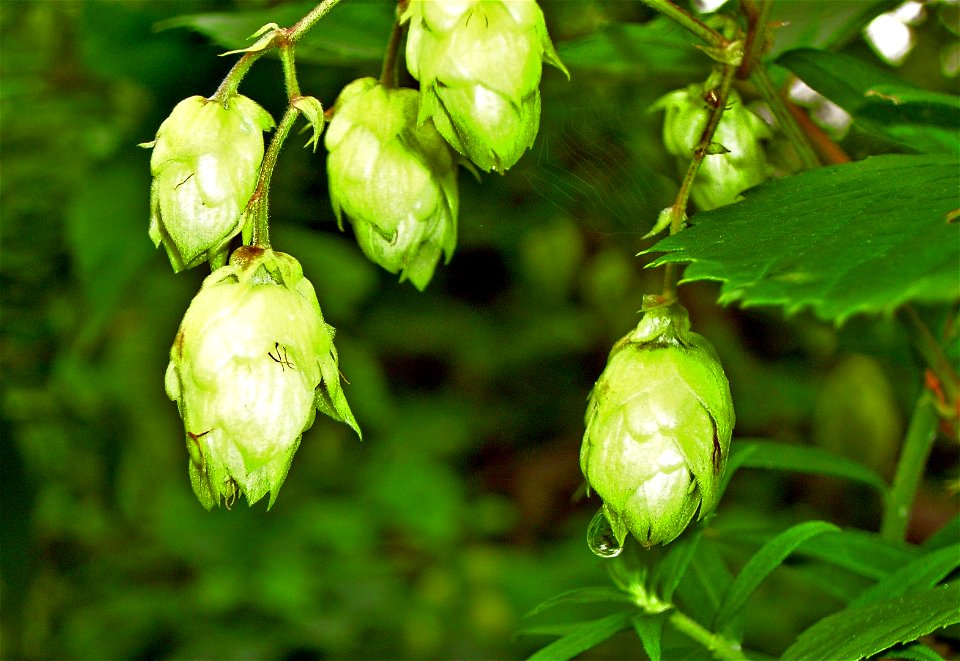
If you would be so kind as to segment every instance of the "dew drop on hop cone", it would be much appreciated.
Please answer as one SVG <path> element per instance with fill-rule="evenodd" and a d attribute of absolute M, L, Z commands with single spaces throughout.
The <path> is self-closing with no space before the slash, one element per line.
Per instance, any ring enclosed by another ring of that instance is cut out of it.
<path fill-rule="evenodd" d="M 590 550 L 596 555 L 603 558 L 610 558 L 617 557 L 624 547 L 619 543 L 602 507 L 594 516 L 590 522 L 587 531 L 587 540 Z"/>

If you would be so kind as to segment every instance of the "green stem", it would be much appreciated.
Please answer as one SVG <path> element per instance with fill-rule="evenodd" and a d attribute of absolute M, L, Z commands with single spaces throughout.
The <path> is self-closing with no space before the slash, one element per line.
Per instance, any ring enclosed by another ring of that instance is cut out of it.
<path fill-rule="evenodd" d="M 720 86 L 712 90 L 711 111 L 708 121 L 694 150 L 694 155 L 686 171 L 677 196 L 670 212 L 671 216 L 670 236 L 681 231 L 690 194 L 698 171 L 708 151 L 725 109 L 735 70 L 732 65 L 723 65 Z M 663 293 L 662 297 L 665 303 L 676 299 L 677 272 L 676 264 L 668 263 L 665 268 Z"/>
<path fill-rule="evenodd" d="M 765 46 L 769 18 L 772 6 L 772 0 L 760 0 L 759 9 L 751 5 L 745 5 L 745 9 L 749 7 L 747 13 L 749 25 L 744 50 L 744 56 L 737 73 L 739 80 L 748 78 L 755 62 L 759 61 L 760 57 Z"/>
<path fill-rule="evenodd" d="M 300 113 L 296 107 L 289 105 L 274 134 L 269 146 L 264 155 L 256 188 L 248 204 L 246 212 L 248 218 L 247 222 L 252 224 L 250 239 L 250 245 L 266 249 L 270 247 L 269 232 L 269 189 L 273 171 L 283 144 Z"/>
<path fill-rule="evenodd" d="M 820 167 L 820 161 L 805 133 L 787 108 L 770 75 L 763 63 L 759 60 L 754 63 L 750 77 L 766 102 L 784 134 L 794 147 L 805 169 Z"/>
<path fill-rule="evenodd" d="M 708 26 L 696 17 L 668 0 L 642 0 L 645 4 L 667 16 L 708 44 L 712 47 L 723 50 L 731 43 L 721 34 Z"/>
<path fill-rule="evenodd" d="M 719 634 L 713 633 L 682 612 L 675 610 L 668 617 L 669 622 L 680 632 L 699 643 L 710 652 L 714 658 L 724 661 L 744 661 L 749 658 L 742 652 L 740 644 L 730 640 Z"/>
<path fill-rule="evenodd" d="M 882 538 L 892 541 L 902 541 L 905 537 L 914 500 L 935 436 L 937 420 L 929 395 L 925 394 L 918 399 L 904 442 L 891 489 L 886 500 L 880 532 Z"/>
<path fill-rule="evenodd" d="M 254 62 L 266 52 L 266 49 L 261 51 L 251 52 L 245 53 L 233 66 L 210 99 L 222 103 L 224 102 L 236 93 L 240 83 L 252 66 Z"/>
<path fill-rule="evenodd" d="M 295 61 L 294 46 L 292 42 L 288 42 L 281 47 L 280 52 L 280 57 L 284 75 L 285 87 L 287 92 L 288 100 L 292 101 L 301 96 L 295 65 Z"/>
<path fill-rule="evenodd" d="M 287 37 L 291 43 L 296 43 L 301 38 L 321 20 L 340 0 L 325 0 L 321 2 L 287 31 Z"/>

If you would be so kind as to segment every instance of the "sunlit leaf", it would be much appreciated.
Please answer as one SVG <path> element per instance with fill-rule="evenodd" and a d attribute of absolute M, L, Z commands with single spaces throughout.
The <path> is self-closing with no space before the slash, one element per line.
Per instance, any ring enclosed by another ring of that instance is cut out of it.
<path fill-rule="evenodd" d="M 848 605 L 857 606 L 898 597 L 918 588 L 930 589 L 960 566 L 960 553 L 956 547 L 947 547 L 918 558 L 863 592 Z"/>
<path fill-rule="evenodd" d="M 815 169 L 790 177 L 772 180 L 748 193 L 745 201 L 693 216 L 691 227 L 656 244 L 649 250 L 666 252 L 650 265 L 688 262 L 682 281 L 714 280 L 722 283 L 720 302 L 748 306 L 779 305 L 791 314 L 809 307 L 822 319 L 840 323 L 856 313 L 888 313 L 908 301 L 943 302 L 960 298 L 960 224 L 948 222 L 948 214 L 957 208 L 957 167 L 955 158 L 937 155 L 884 155 L 849 164 Z"/>

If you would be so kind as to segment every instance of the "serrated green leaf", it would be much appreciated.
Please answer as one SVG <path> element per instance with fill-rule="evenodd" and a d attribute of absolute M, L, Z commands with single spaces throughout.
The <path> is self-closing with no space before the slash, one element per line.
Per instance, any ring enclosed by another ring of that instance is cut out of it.
<path fill-rule="evenodd" d="M 632 597 L 614 588 L 602 586 L 574 589 L 560 594 L 543 602 L 527 613 L 525 617 L 531 617 L 557 606 L 567 604 L 590 603 L 633 603 Z"/>
<path fill-rule="evenodd" d="M 723 630 L 730 621 L 741 611 L 747 600 L 769 574 L 773 572 L 799 546 L 812 538 L 825 533 L 840 531 L 836 525 L 821 521 L 808 521 L 791 527 L 769 541 L 752 556 L 728 588 L 718 610 L 714 625 L 714 630 Z"/>
<path fill-rule="evenodd" d="M 650 661 L 660 661 L 661 657 L 661 645 L 665 618 L 661 616 L 643 616 L 635 616 L 632 621 L 635 630 Z"/>
<path fill-rule="evenodd" d="M 822 619 L 801 634 L 793 645 L 784 652 L 781 661 L 830 659 L 837 661 L 855 661 L 882 651 L 896 644 L 911 641 L 949 625 L 960 622 L 960 583 L 954 583 L 863 606 L 848 608 Z"/>
<path fill-rule="evenodd" d="M 662 16 L 643 24 L 621 23 L 611 23 L 597 31 L 557 45 L 560 58 L 576 75 L 577 71 L 643 80 L 659 75 L 678 77 L 702 75 L 708 65 L 708 60 L 695 47 L 685 32 L 672 21 Z"/>
<path fill-rule="evenodd" d="M 570 633 L 542 648 L 529 657 L 530 661 L 548 660 L 553 661 L 565 661 L 593 647 L 629 626 L 632 619 L 635 615 L 635 611 L 626 611 L 612 614 L 608 616 L 582 624 Z"/>
<path fill-rule="evenodd" d="M 852 163 L 810 170 L 794 176 L 772 180 L 748 193 L 745 201 L 693 216 L 693 226 L 656 244 L 646 252 L 666 252 L 649 265 L 658 266 L 672 262 L 689 262 L 682 281 L 713 280 L 722 282 L 720 302 L 748 306 L 781 305 L 790 315 L 810 306 L 820 318 L 841 323 L 855 313 L 889 313 L 906 301 L 943 302 L 960 298 L 960 224 L 947 222 L 947 214 L 957 208 L 957 159 L 940 155 L 883 155 Z"/>
<path fill-rule="evenodd" d="M 862 593 L 857 598 L 850 602 L 849 606 L 858 606 L 898 597 L 917 588 L 931 588 L 960 566 L 960 551 L 955 547 L 947 547 L 920 557 L 890 575 Z"/>
<path fill-rule="evenodd" d="M 733 445 L 721 489 L 724 490 L 736 471 L 741 468 L 759 468 L 829 476 L 861 482 L 877 490 L 884 498 L 889 488 L 882 478 L 871 469 L 857 462 L 841 457 L 815 446 L 805 446 L 769 441 L 750 441 L 738 440 Z"/>
<path fill-rule="evenodd" d="M 913 151 L 936 153 L 956 154 L 960 144 L 960 100 L 957 96 L 927 91 L 911 86 L 891 72 L 872 65 L 860 58 L 844 54 L 806 48 L 786 52 L 776 62 L 793 72 L 810 86 L 850 113 L 861 128 L 871 134 L 889 139 Z"/>

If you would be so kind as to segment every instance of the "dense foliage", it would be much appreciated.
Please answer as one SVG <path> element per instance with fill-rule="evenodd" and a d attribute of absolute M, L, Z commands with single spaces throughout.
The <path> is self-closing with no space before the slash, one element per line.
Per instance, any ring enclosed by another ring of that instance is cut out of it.
<path fill-rule="evenodd" d="M 335 335 L 346 409 L 329 406 L 344 421 L 351 410 L 364 435 L 321 415 L 303 435 L 280 496 L 206 511 L 192 491 L 182 425 L 163 380 L 180 322 L 209 269 L 204 265 L 174 275 L 166 256 L 151 245 L 151 153 L 142 149 L 180 101 L 216 90 L 248 40 L 264 24 L 292 25 L 315 5 L 301 0 L 8 2 L 0 5 L 0 211 L 3 344 L 0 533 L 0 658 L 270 658 L 653 658 L 917 659 L 951 658 L 960 652 L 958 446 L 960 101 L 957 97 L 958 4 L 933 0 L 900 25 L 916 39 L 912 51 L 896 64 L 873 49 L 864 29 L 900 4 L 883 0 L 792 0 L 727 2 L 724 34 L 756 34 L 756 7 L 770 7 L 771 29 L 756 50 L 770 89 L 754 75 L 725 78 L 755 134 L 739 151 L 721 127 L 710 154 L 744 156 L 747 186 L 769 179 L 735 202 L 695 188 L 686 229 L 664 236 L 688 160 L 675 130 L 663 130 L 678 89 L 710 93 L 722 54 L 649 5 L 618 0 L 544 0 L 541 4 L 555 51 L 542 33 L 533 42 L 548 64 L 535 94 L 540 127 L 514 143 L 498 134 L 497 156 L 476 177 L 460 171 L 455 243 L 432 244 L 429 271 L 398 283 L 399 262 L 355 241 L 354 208 L 332 207 L 319 114 L 309 103 L 280 155 L 270 189 L 270 237 L 277 250 L 295 254 Z M 696 331 L 712 343 L 728 380 L 737 417 L 724 475 L 709 487 L 717 512 L 682 510 L 690 527 L 668 545 L 645 549 L 632 538 L 605 559 L 596 556 L 598 495 L 587 495 L 579 460 L 588 396 L 616 342 L 636 326 L 645 296 L 662 291 L 665 267 L 682 274 L 677 293 Z M 397 8 L 391 0 L 344 0 L 296 45 L 299 86 L 328 108 L 351 80 L 380 74 Z M 267 53 L 242 81 L 241 92 L 279 120 L 287 104 L 279 58 Z M 809 87 L 791 96 L 792 130 L 755 122 L 773 115 L 764 92 L 790 89 L 799 79 Z M 439 100 L 449 92 L 431 81 L 444 64 L 434 43 L 417 70 Z M 536 86 L 524 80 L 513 107 L 529 122 Z M 170 256 L 176 267 L 205 261 L 201 251 Z M 240 242 L 232 221 L 211 240 Z M 304 428 L 299 419 L 278 421 L 291 438 Z"/>

